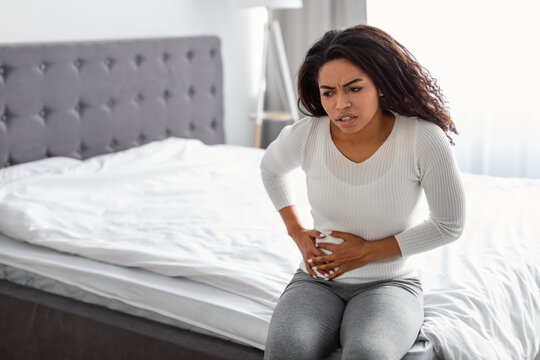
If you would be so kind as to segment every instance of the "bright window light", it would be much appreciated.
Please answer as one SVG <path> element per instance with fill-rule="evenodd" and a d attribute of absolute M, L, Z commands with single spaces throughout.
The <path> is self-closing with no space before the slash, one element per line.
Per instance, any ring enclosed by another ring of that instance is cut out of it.
<path fill-rule="evenodd" d="M 537 139 L 540 132 L 540 114 L 536 105 L 540 98 L 540 23 L 537 18 L 540 13 L 540 2 L 523 0 L 510 1 L 464 0 L 445 1 L 421 0 L 367 0 L 367 24 L 379 27 L 388 32 L 412 52 L 423 66 L 437 79 L 449 103 L 451 114 L 461 134 L 455 137 L 455 152 L 462 171 L 503 176 L 540 177 L 540 143 Z"/>

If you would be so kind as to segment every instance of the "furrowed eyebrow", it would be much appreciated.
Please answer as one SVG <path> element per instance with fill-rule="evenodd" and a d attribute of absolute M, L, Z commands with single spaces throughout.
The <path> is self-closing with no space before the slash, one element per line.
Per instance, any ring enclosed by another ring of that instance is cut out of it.
<path fill-rule="evenodd" d="M 351 81 L 350 81 L 343 86 L 346 87 L 354 83 L 359 81 L 363 81 L 363 79 L 362 78 L 358 78 Z M 336 88 L 324 85 L 321 85 L 320 88 L 323 89 L 334 89 Z"/>

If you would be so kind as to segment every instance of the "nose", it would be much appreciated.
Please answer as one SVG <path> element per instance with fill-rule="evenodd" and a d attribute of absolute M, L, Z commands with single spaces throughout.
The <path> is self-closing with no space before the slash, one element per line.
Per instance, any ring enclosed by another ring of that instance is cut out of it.
<path fill-rule="evenodd" d="M 346 94 L 339 92 L 336 95 L 336 110 L 342 110 L 350 106 L 351 106 L 351 104 Z"/>

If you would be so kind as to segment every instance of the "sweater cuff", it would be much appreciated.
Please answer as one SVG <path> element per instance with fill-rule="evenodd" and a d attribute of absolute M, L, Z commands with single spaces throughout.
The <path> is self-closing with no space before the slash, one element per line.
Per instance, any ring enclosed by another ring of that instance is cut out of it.
<path fill-rule="evenodd" d="M 437 227 L 431 221 L 427 220 L 425 222 L 399 234 L 395 235 L 395 237 L 402 253 L 402 257 L 406 257 L 430 250 L 448 243 L 452 240 L 446 240 Z"/>

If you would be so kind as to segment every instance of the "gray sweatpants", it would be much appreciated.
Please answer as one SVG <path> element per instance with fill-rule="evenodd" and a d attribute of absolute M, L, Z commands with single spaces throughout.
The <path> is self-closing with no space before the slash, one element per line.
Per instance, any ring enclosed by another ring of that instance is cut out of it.
<path fill-rule="evenodd" d="M 423 321 L 423 295 L 420 281 L 416 278 L 398 279 L 362 284 L 347 284 L 334 281 L 326 281 L 321 278 L 316 279 L 299 268 L 279 300 L 270 323 L 264 359 L 269 360 L 281 359 L 308 360 L 331 358 L 380 360 L 385 359 L 400 360 L 414 344 Z"/>

